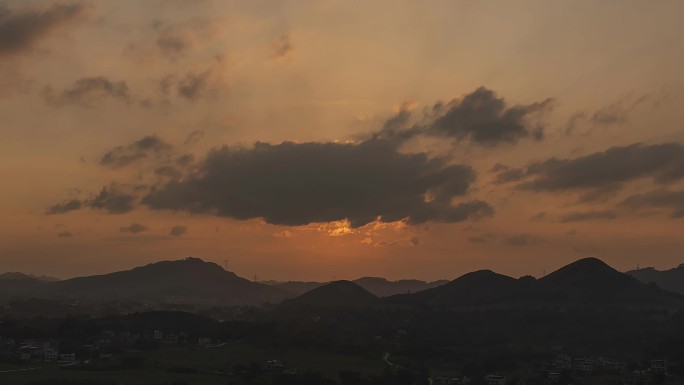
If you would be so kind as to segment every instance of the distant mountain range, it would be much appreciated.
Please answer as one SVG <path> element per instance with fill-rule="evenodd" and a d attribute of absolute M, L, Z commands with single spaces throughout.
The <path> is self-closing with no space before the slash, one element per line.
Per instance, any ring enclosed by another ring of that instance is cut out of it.
<path fill-rule="evenodd" d="M 53 282 L 47 282 L 35 280 L 1 280 L 0 284 L 13 288 L 8 292 L 13 296 L 94 301 L 101 300 L 123 300 L 140 302 L 209 305 L 255 305 L 267 302 L 276 303 L 291 295 L 280 289 L 250 281 L 223 269 L 219 265 L 196 258 L 188 258 L 183 260 L 158 262 L 129 270 L 100 275 L 88 276 Z"/>
<path fill-rule="evenodd" d="M 679 293 L 684 295 L 684 264 L 681 264 L 676 268 L 661 271 L 651 267 L 629 271 L 625 273 L 645 283 L 654 283 L 663 289 Z"/>
<path fill-rule="evenodd" d="M 643 282 L 654 282 L 666 289 L 676 289 L 682 280 L 683 267 L 663 272 L 650 269 L 642 269 L 625 274 L 617 271 L 598 259 L 588 258 L 574 262 L 540 279 L 528 276 L 517 279 L 486 270 L 466 274 L 452 281 L 423 282 L 415 280 L 389 281 L 382 278 L 362 278 L 355 281 L 337 281 L 326 284 L 316 282 L 258 283 L 240 277 L 216 264 L 189 257 L 183 260 L 158 262 L 129 270 L 107 274 L 75 278 L 61 281 L 49 281 L 19 273 L 0 274 L 0 300 L 28 298 L 94 302 L 111 300 L 156 304 L 182 304 L 206 306 L 254 305 L 283 303 L 289 305 L 326 306 L 366 306 L 375 304 L 421 306 L 425 305 L 455 307 L 513 305 L 576 304 L 602 304 L 636 306 L 684 306 L 684 297 Z M 659 277 L 660 281 L 647 277 L 646 273 Z"/>
<path fill-rule="evenodd" d="M 409 295 L 399 295 L 387 298 L 387 302 L 398 304 L 445 306 L 455 307 L 504 305 L 509 306 L 554 304 L 599 304 L 603 305 L 680 307 L 684 305 L 684 298 L 680 295 L 645 284 L 626 274 L 617 271 L 598 259 L 586 258 L 570 264 L 540 279 L 528 276 L 517 279 L 485 270 L 466 274 L 442 286 Z"/>
<path fill-rule="evenodd" d="M 441 280 L 430 282 L 409 279 L 393 281 L 378 277 L 363 277 L 352 281 L 369 292 L 378 297 L 386 297 L 398 294 L 412 293 L 440 286 L 450 282 L 447 280 Z M 330 282 L 294 281 L 283 282 L 275 281 L 265 281 L 260 283 L 262 283 L 282 289 L 295 295 L 300 295 L 329 283 Z"/>

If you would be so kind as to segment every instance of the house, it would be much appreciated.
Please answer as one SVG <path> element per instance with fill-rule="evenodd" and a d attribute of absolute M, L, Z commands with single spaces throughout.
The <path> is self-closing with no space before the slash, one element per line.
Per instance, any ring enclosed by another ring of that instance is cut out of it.
<path fill-rule="evenodd" d="M 212 341 L 211 338 L 207 337 L 199 337 L 198 340 L 198 345 L 204 347 L 205 347 L 211 344 Z"/>
<path fill-rule="evenodd" d="M 501 375 L 494 374 L 490 374 L 485 376 L 485 381 L 487 385 L 506 385 L 506 377 Z"/>
<path fill-rule="evenodd" d="M 56 361 L 58 357 L 58 351 L 54 349 L 50 348 L 46 348 L 48 349 L 44 349 L 43 353 L 44 357 L 44 360 L 48 362 Z"/>
<path fill-rule="evenodd" d="M 561 354 L 557 356 L 556 357 L 553 362 L 553 366 L 557 369 L 562 370 L 567 370 L 572 369 L 572 357 L 566 354 Z"/>
<path fill-rule="evenodd" d="M 576 370 L 585 374 L 588 374 L 594 372 L 595 368 L 594 362 L 590 360 L 585 358 L 579 358 L 581 359 L 577 359 L 573 360 L 573 368 Z"/>
<path fill-rule="evenodd" d="M 76 357 L 75 353 L 66 353 L 64 354 L 59 354 L 59 360 L 57 360 L 61 363 L 71 363 L 76 362 Z"/>
<path fill-rule="evenodd" d="M 265 369 L 267 372 L 279 374 L 283 372 L 287 367 L 284 363 L 278 360 L 270 360 L 265 362 Z"/>
<path fill-rule="evenodd" d="M 663 374 L 667 374 L 668 364 L 667 360 L 663 359 L 652 359 L 650 365 L 650 371 L 654 373 Z"/>
<path fill-rule="evenodd" d="M 157 341 L 159 341 L 163 339 L 164 333 L 160 330 L 154 330 L 153 335 L 153 339 Z"/>
<path fill-rule="evenodd" d="M 165 334 L 162 342 L 165 344 L 176 345 L 179 343 L 179 335 L 174 333 L 169 333 Z"/>

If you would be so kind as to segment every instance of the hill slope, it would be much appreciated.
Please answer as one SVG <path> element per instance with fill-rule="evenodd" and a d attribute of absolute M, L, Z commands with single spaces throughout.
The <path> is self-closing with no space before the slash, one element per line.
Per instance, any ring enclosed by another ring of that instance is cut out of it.
<path fill-rule="evenodd" d="M 159 302 L 199 304 L 221 304 L 225 305 L 258 304 L 265 302 L 280 302 L 286 295 L 279 289 L 252 282 L 223 269 L 215 263 L 206 262 L 196 258 L 188 258 L 183 260 L 158 262 L 130 270 L 101 275 L 82 277 L 46 284 L 43 294 L 48 294 L 52 297 L 62 297 L 97 300 L 106 299 Z"/>
<path fill-rule="evenodd" d="M 298 297 L 284 302 L 283 304 L 290 306 L 364 306 L 372 304 L 376 302 L 378 298 L 358 285 L 350 281 L 335 281 L 307 292 Z"/>
<path fill-rule="evenodd" d="M 651 267 L 625 272 L 629 275 L 644 283 L 654 283 L 663 289 L 678 293 L 684 295 L 684 264 L 680 264 L 677 268 L 661 271 Z"/>
<path fill-rule="evenodd" d="M 567 265 L 540 279 L 529 277 L 517 279 L 485 270 L 466 274 L 445 285 L 413 294 L 393 296 L 387 299 L 387 303 L 420 305 L 418 304 L 459 307 L 493 305 L 509 306 L 525 304 L 530 305 L 597 304 L 635 306 L 684 306 L 684 300 L 678 295 L 644 284 L 629 276 L 619 272 L 598 259 L 586 258 Z"/>

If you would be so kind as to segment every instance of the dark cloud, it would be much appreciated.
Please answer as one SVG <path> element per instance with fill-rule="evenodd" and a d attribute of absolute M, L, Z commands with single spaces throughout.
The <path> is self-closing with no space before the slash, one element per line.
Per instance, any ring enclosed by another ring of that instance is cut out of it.
<path fill-rule="evenodd" d="M 184 154 L 175 159 L 175 163 L 180 166 L 187 166 L 191 164 L 194 160 L 194 155 L 192 154 Z"/>
<path fill-rule="evenodd" d="M 183 174 L 178 170 L 172 166 L 162 166 L 155 169 L 154 173 L 159 176 L 171 178 L 180 178 Z"/>
<path fill-rule="evenodd" d="M 178 96 L 193 101 L 206 94 L 211 85 L 210 79 L 212 71 L 210 69 L 199 73 L 191 72 L 188 73 L 184 76 L 179 78 L 177 75 L 171 75 L 163 78 L 160 83 L 160 89 L 164 95 L 169 95 L 174 93 Z"/>
<path fill-rule="evenodd" d="M 71 23 L 84 14 L 86 7 L 82 4 L 76 3 L 74 4 L 55 4 L 45 9 L 28 9 L 17 11 L 10 10 L 5 5 L 0 5 L 0 56 L 13 55 L 28 51 L 34 47 L 39 41 L 50 36 L 52 32 Z"/>
<path fill-rule="evenodd" d="M 192 42 L 188 38 L 188 37 L 178 33 L 170 30 L 165 30 L 158 38 L 156 43 L 158 47 L 164 55 L 170 56 L 172 57 L 183 54 L 188 48 L 192 46 Z"/>
<path fill-rule="evenodd" d="M 260 142 L 250 149 L 230 149 L 226 147 L 212 151 L 201 165 L 198 173 L 181 181 L 175 181 L 161 186 L 145 196 L 142 202 L 152 209 L 182 210 L 197 213 L 207 213 L 239 219 L 262 218 L 271 224 L 298 225 L 348 219 L 355 228 L 380 218 L 386 222 L 406 219 L 411 223 L 436 222 L 458 222 L 469 218 L 492 215 L 492 208 L 483 201 L 469 201 L 453 204 L 452 199 L 465 196 L 476 176 L 469 166 L 447 164 L 439 159 L 430 159 L 424 154 L 401 154 L 389 143 L 379 140 L 371 140 L 354 144 L 330 143 L 297 143 L 287 142 L 275 145 Z"/>
<path fill-rule="evenodd" d="M 122 191 L 114 185 L 112 186 L 103 188 L 100 193 L 87 203 L 89 207 L 93 208 L 106 210 L 109 214 L 121 214 L 129 212 L 133 210 L 135 206 L 136 196 Z"/>
<path fill-rule="evenodd" d="M 497 176 L 497 180 L 520 180 L 519 188 L 540 191 L 560 192 L 568 190 L 585 190 L 585 195 L 580 199 L 586 202 L 595 200 L 619 189 L 624 183 L 641 178 L 651 178 L 657 184 L 668 184 L 684 178 L 684 146 L 678 143 L 670 143 L 651 145 L 637 143 L 628 146 L 620 147 L 613 147 L 608 150 L 573 159 L 562 159 L 552 158 L 530 164 L 522 173 L 516 172 L 519 178 L 514 178 L 507 175 Z M 501 171 L 505 174 L 511 170 Z"/>
<path fill-rule="evenodd" d="M 77 199 L 73 199 L 62 203 L 59 203 L 49 207 L 45 213 L 49 215 L 52 214 L 59 214 L 80 209 L 84 205 L 81 201 Z"/>
<path fill-rule="evenodd" d="M 602 125 L 610 125 L 621 124 L 627 121 L 628 116 L 628 112 L 621 103 L 616 103 L 605 107 L 598 110 L 591 116 L 590 121 L 595 124 Z"/>
<path fill-rule="evenodd" d="M 128 226 L 122 227 L 120 228 L 120 232 L 125 233 L 130 233 L 135 234 L 149 230 L 148 229 L 148 227 L 142 224 L 136 223 L 132 223 Z"/>
<path fill-rule="evenodd" d="M 432 119 L 430 123 L 419 124 L 407 129 L 400 129 L 408 120 L 408 110 L 402 110 L 394 117 L 389 120 L 378 136 L 401 142 L 416 136 L 430 136 L 447 138 L 459 141 L 467 141 L 486 146 L 493 146 L 503 143 L 515 143 L 520 139 L 530 137 L 537 140 L 543 139 L 543 126 L 534 123 L 532 118 L 536 115 L 549 109 L 552 103 L 551 99 L 528 105 L 519 105 L 509 106 L 504 98 L 498 96 L 495 92 L 483 87 L 481 87 L 460 99 L 456 99 L 445 105 L 438 103 L 432 109 Z"/>
<path fill-rule="evenodd" d="M 71 237 L 73 234 L 71 232 L 67 231 L 62 231 L 57 234 L 57 236 L 62 238 L 67 237 Z"/>
<path fill-rule="evenodd" d="M 143 159 L 150 158 L 158 159 L 169 156 L 173 149 L 171 145 L 167 143 L 155 136 L 147 136 L 126 146 L 119 146 L 105 153 L 100 160 L 100 165 L 115 168 L 127 166 Z"/>
<path fill-rule="evenodd" d="M 204 136 L 204 131 L 200 130 L 195 130 L 187 135 L 184 144 L 192 144 L 196 143 L 201 140 Z"/>
<path fill-rule="evenodd" d="M 47 86 L 44 91 L 44 96 L 47 102 L 52 105 L 57 106 L 69 105 L 73 104 L 85 106 L 91 106 L 96 102 L 100 102 L 109 98 L 121 101 L 128 104 L 132 99 L 127 85 L 125 81 L 113 81 L 103 76 L 87 77 L 76 80 L 72 86 L 57 93 L 51 86 Z"/>
<path fill-rule="evenodd" d="M 143 186 L 132 186 L 113 183 L 109 186 L 104 188 L 97 194 L 88 199 L 82 200 L 74 199 L 53 205 L 46 210 L 46 214 L 60 214 L 80 209 L 86 207 L 104 210 L 111 214 L 120 214 L 130 212 L 135 208 L 139 193 Z"/>
<path fill-rule="evenodd" d="M 562 217 L 560 221 L 563 223 L 582 221 L 593 220 L 600 220 L 613 219 L 617 218 L 617 213 L 611 210 L 606 210 L 602 211 L 594 211 L 574 212 L 567 214 Z"/>
<path fill-rule="evenodd" d="M 282 58 L 286 57 L 291 54 L 294 48 L 291 42 L 290 34 L 284 34 L 276 41 L 273 44 L 274 58 Z"/>
<path fill-rule="evenodd" d="M 169 235 L 177 237 L 181 236 L 187 233 L 187 227 L 185 226 L 178 225 L 173 227 L 172 227 L 169 233 Z"/>
<path fill-rule="evenodd" d="M 679 218 L 684 217 L 684 191 L 673 191 L 664 189 L 660 189 L 641 194 L 633 195 L 627 198 L 620 203 L 620 206 L 631 209 L 654 208 L 662 208 L 672 210 L 671 215 L 672 218 Z"/>
<path fill-rule="evenodd" d="M 520 168 L 496 167 L 494 169 L 498 170 L 493 183 L 501 184 L 518 181 L 525 177 L 525 170 Z"/>

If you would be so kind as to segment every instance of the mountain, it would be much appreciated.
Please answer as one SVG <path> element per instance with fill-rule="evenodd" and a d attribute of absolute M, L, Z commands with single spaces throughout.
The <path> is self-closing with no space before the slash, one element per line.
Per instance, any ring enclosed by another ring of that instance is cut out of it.
<path fill-rule="evenodd" d="M 323 282 L 301 281 L 290 281 L 286 282 L 270 281 L 265 281 L 260 283 L 278 288 L 287 292 L 291 294 L 291 297 L 295 297 L 305 293 L 309 291 L 327 284 Z"/>
<path fill-rule="evenodd" d="M 36 277 L 22 273 L 16 272 L 9 272 L 7 273 L 0 274 L 0 299 L 5 300 L 20 296 L 24 293 L 39 290 L 46 282 Z"/>
<path fill-rule="evenodd" d="M 493 305 L 511 306 L 518 305 L 594 304 L 640 306 L 657 306 L 684 305 L 684 299 L 677 295 L 645 284 L 628 275 L 619 272 L 598 259 L 592 258 L 585 258 L 570 264 L 540 279 L 525 277 L 517 279 L 485 270 L 468 273 L 442 286 L 409 295 L 399 295 L 388 298 L 386 302 L 397 304 L 424 304 L 455 307 Z"/>
<path fill-rule="evenodd" d="M 680 264 L 677 268 L 661 271 L 651 267 L 629 271 L 625 273 L 644 283 L 654 283 L 663 289 L 682 294 L 684 294 L 684 264 Z"/>
<path fill-rule="evenodd" d="M 59 279 L 57 278 L 46 276 L 36 276 L 31 274 L 27 274 L 19 272 L 7 272 L 0 275 L 0 280 L 18 280 L 33 279 L 46 282 L 50 282 L 59 281 Z"/>
<path fill-rule="evenodd" d="M 431 282 L 427 282 L 419 280 L 406 280 L 390 281 L 386 279 L 377 277 L 365 277 L 352 281 L 376 296 L 381 297 L 387 297 L 398 294 L 412 293 L 421 291 L 446 284 L 448 280 L 443 280 Z"/>
<path fill-rule="evenodd" d="M 444 285 L 412 294 L 397 295 L 387 298 L 389 302 L 399 303 L 426 304 L 436 306 L 466 306 L 491 304 L 515 299 L 527 285 L 519 280 L 487 270 L 481 270 L 466 274 Z"/>
<path fill-rule="evenodd" d="M 332 282 L 328 284 L 318 287 L 293 299 L 287 300 L 282 304 L 289 306 L 365 306 L 377 302 L 378 298 L 358 285 L 350 281 L 343 280 Z"/>
<path fill-rule="evenodd" d="M 282 290 L 250 281 L 225 270 L 215 263 L 206 262 L 196 258 L 187 258 L 182 260 L 158 262 L 129 270 L 107 274 L 75 278 L 46 284 L 41 294 L 56 298 L 70 298 L 86 300 L 120 300 L 211 305 L 209 304 L 232 305 L 255 304 L 280 301 L 287 296 Z"/>
<path fill-rule="evenodd" d="M 390 281 L 384 278 L 374 277 L 364 277 L 351 281 L 378 297 L 386 297 L 398 294 L 417 292 L 442 285 L 449 281 L 443 280 L 431 282 L 427 282 L 419 280 L 406 280 Z M 262 283 L 276 287 L 292 293 L 296 295 L 300 295 L 327 284 L 322 282 L 290 281 L 286 282 L 270 281 L 266 281 Z"/>
<path fill-rule="evenodd" d="M 614 269 L 599 259 L 593 258 L 585 258 L 570 264 L 538 280 L 536 291 L 537 297 L 551 300 L 597 302 L 639 302 L 656 301 L 666 296 L 662 291 L 644 284 L 632 277 Z"/>

